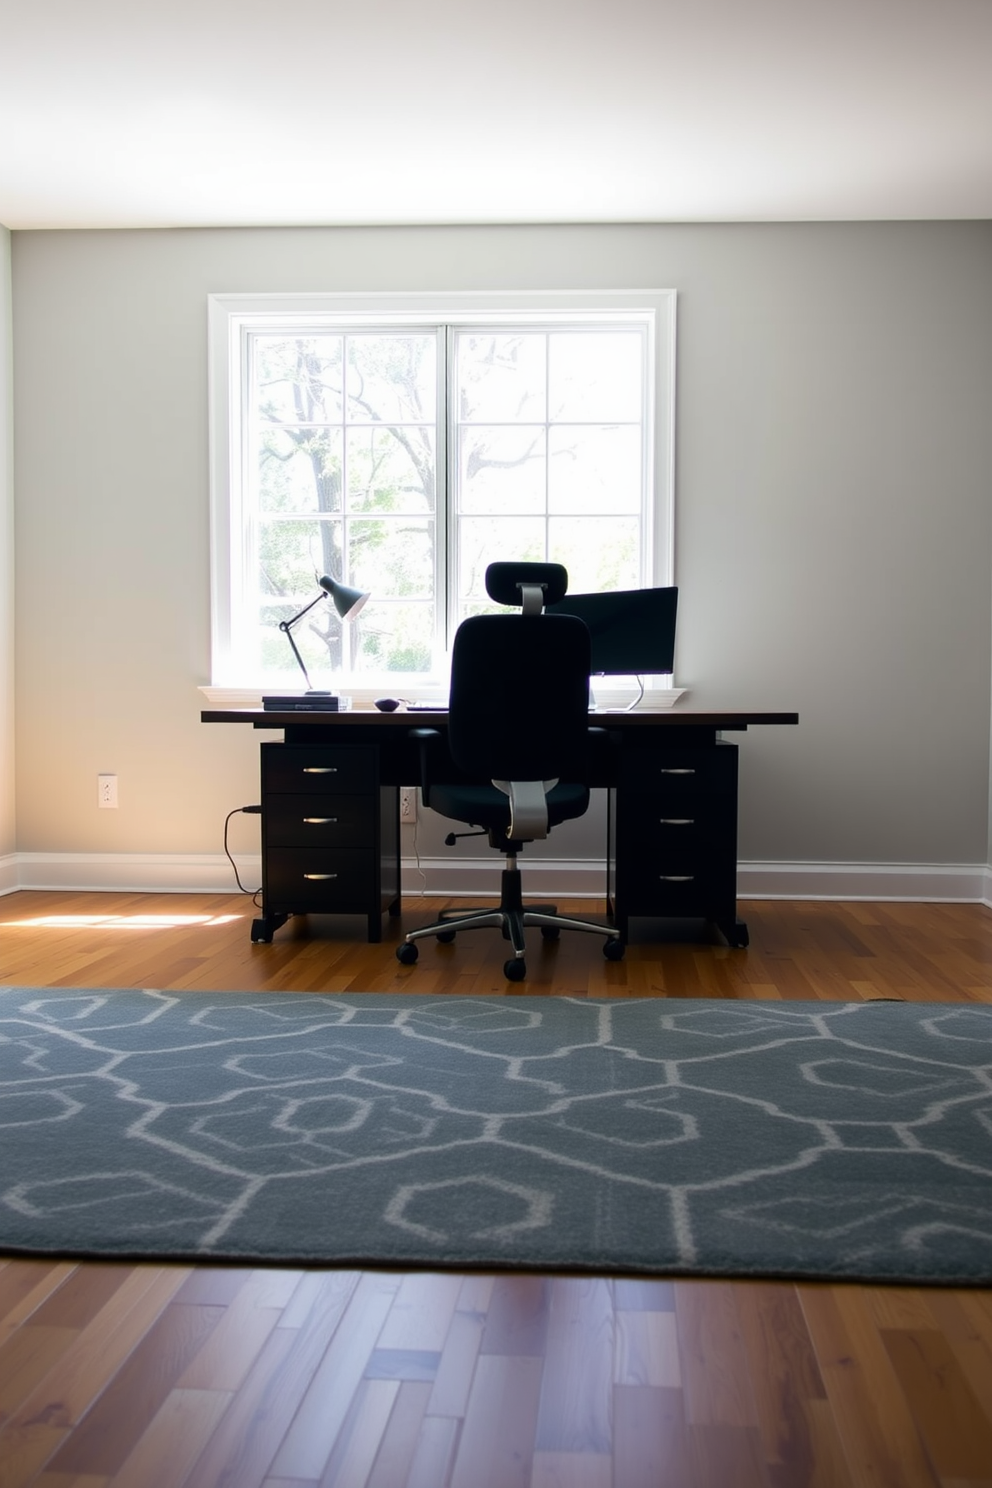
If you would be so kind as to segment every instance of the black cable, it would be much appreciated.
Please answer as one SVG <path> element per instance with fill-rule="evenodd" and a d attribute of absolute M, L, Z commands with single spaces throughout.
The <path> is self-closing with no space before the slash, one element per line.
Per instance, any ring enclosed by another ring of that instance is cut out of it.
<path fill-rule="evenodd" d="M 242 884 L 235 861 L 228 847 L 228 836 L 230 819 L 236 814 L 242 813 L 249 814 L 261 814 L 261 805 L 250 805 L 234 809 L 227 814 L 224 825 L 224 851 L 232 867 L 238 887 L 244 894 L 251 894 L 257 906 L 258 896 L 261 892 L 261 886 L 255 891 L 249 890 Z"/>

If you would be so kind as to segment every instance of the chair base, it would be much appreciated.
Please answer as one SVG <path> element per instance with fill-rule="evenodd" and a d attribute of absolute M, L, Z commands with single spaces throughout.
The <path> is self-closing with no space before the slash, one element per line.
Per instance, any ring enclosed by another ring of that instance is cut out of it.
<path fill-rule="evenodd" d="M 512 946 L 514 956 L 503 964 L 507 980 L 522 981 L 526 974 L 524 929 L 530 926 L 539 926 L 545 939 L 557 939 L 562 929 L 598 934 L 605 937 L 603 952 L 609 960 L 620 960 L 624 953 L 624 943 L 617 928 L 558 914 L 554 905 L 523 906 L 520 895 L 520 873 L 514 866 L 504 869 L 501 878 L 501 900 L 498 907 L 481 911 L 459 910 L 442 911 L 438 921 L 408 933 L 396 951 L 397 960 L 405 964 L 413 964 L 418 958 L 417 940 L 433 936 L 443 943 L 453 941 L 459 932 L 470 929 L 499 927 Z"/>

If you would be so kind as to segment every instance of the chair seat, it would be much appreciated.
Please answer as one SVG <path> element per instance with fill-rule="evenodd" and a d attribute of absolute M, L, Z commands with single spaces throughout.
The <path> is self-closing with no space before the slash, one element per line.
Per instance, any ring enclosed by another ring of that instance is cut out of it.
<path fill-rule="evenodd" d="M 438 783 L 431 786 L 429 802 L 431 809 L 448 818 L 487 829 L 506 829 L 510 820 L 509 798 L 490 784 L 449 784 Z M 582 815 L 588 810 L 589 790 L 585 785 L 561 782 L 547 794 L 549 828 Z"/>

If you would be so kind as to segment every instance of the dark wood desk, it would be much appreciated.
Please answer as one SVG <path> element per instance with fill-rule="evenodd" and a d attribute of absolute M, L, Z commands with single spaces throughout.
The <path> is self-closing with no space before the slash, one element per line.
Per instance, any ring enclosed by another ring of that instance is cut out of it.
<path fill-rule="evenodd" d="M 271 712 L 260 709 L 203 710 L 202 722 L 248 724 L 257 729 L 283 731 L 283 741 L 261 744 L 262 868 L 262 915 L 252 923 L 252 941 L 267 942 L 290 915 L 309 912 L 365 914 L 370 942 L 382 939 L 382 914 L 400 912 L 400 881 L 398 788 L 419 783 L 419 750 L 410 730 L 426 725 L 444 730 L 447 714 L 422 711 Z M 757 725 L 797 725 L 797 713 L 741 710 L 702 710 L 679 705 L 656 711 L 606 711 L 590 715 L 592 724 L 605 731 L 594 752 L 588 785 L 608 789 L 607 909 L 626 940 L 630 917 L 702 919 L 715 923 L 733 946 L 747 945 L 747 930 L 736 910 L 737 830 L 737 746 L 719 736 Z"/>

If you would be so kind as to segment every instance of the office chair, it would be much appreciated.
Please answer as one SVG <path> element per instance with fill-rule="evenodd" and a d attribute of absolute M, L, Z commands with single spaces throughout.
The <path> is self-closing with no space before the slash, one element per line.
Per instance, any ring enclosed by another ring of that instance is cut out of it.
<path fill-rule="evenodd" d="M 517 856 L 523 844 L 545 838 L 552 827 L 584 814 L 588 807 L 587 759 L 591 733 L 588 718 L 590 640 L 587 626 L 575 617 L 544 614 L 544 605 L 565 596 L 568 573 L 560 564 L 492 563 L 486 571 L 486 592 L 500 604 L 523 606 L 521 613 L 470 616 L 458 628 L 453 646 L 447 734 L 428 728 L 411 731 L 421 745 L 421 775 L 424 804 L 444 816 L 480 828 L 492 847 L 506 855 L 499 908 L 487 911 L 444 911 L 437 922 L 409 933 L 395 951 L 399 962 L 412 965 L 418 958 L 417 941 L 429 935 L 448 943 L 462 930 L 499 925 L 514 952 L 504 965 L 506 979 L 519 982 L 526 976 L 524 927 L 536 924 L 546 939 L 557 939 L 562 928 L 605 935 L 604 954 L 609 960 L 621 960 L 625 948 L 618 929 L 557 914 L 555 905 L 523 906 Z"/>

